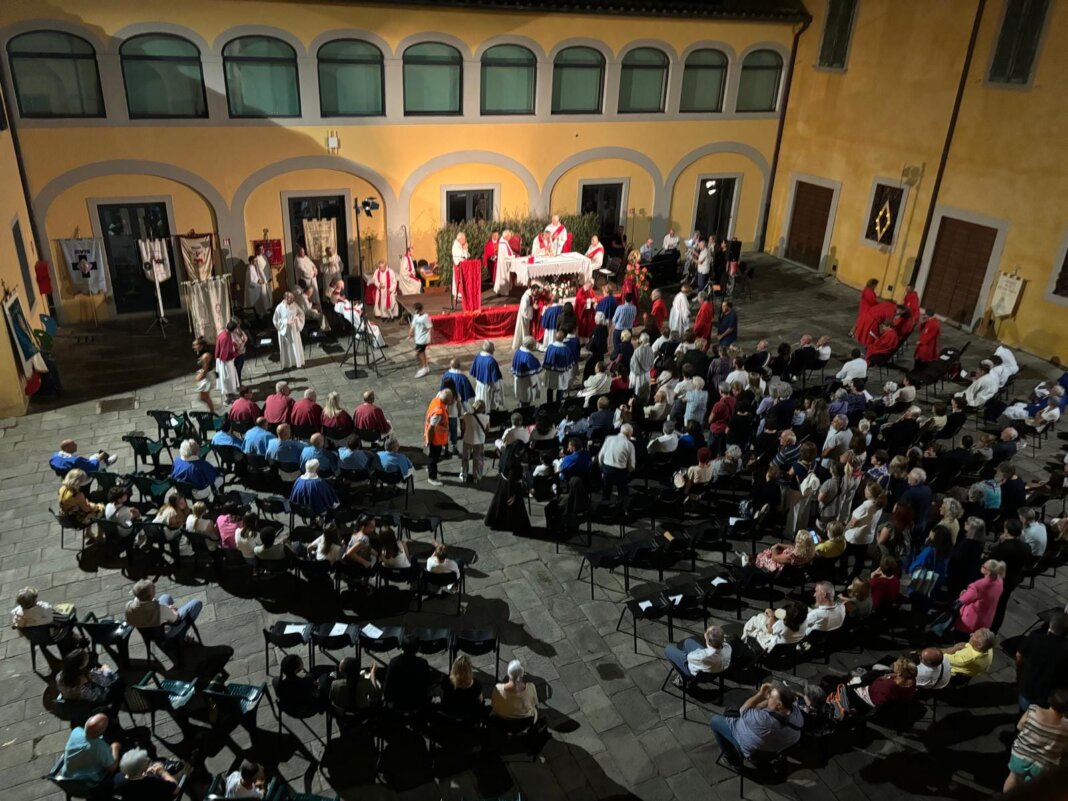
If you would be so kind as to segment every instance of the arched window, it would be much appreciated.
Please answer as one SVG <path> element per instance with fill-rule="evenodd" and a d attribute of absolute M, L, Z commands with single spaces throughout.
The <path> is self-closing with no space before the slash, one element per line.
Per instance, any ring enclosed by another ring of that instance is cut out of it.
<path fill-rule="evenodd" d="M 185 39 L 171 34 L 144 34 L 129 39 L 120 46 L 120 52 L 129 116 L 133 118 L 162 118 L 207 117 L 207 108 L 199 48 Z"/>
<path fill-rule="evenodd" d="M 483 55 L 481 65 L 481 114 L 486 115 L 512 115 L 533 114 L 535 106 L 536 58 L 530 50 L 522 46 L 505 44 L 489 48 Z"/>
<path fill-rule="evenodd" d="M 662 51 L 652 48 L 637 48 L 630 51 L 624 56 L 621 68 L 618 109 L 618 113 L 653 113 L 663 111 L 668 63 L 668 58 Z"/>
<path fill-rule="evenodd" d="M 779 54 L 770 50 L 756 50 L 745 57 L 739 83 L 736 112 L 767 112 L 776 110 L 783 61 Z"/>
<path fill-rule="evenodd" d="M 564 114 L 601 113 L 604 78 L 605 61 L 603 55 L 597 50 L 587 47 L 569 47 L 559 52 L 554 62 L 552 101 L 552 114 Z"/>
<path fill-rule="evenodd" d="M 301 112 L 295 49 L 282 40 L 264 36 L 247 36 L 231 40 L 222 50 L 230 117 L 299 117 Z"/>
<path fill-rule="evenodd" d="M 462 115 L 462 58 L 460 52 L 452 46 L 440 43 L 424 43 L 409 46 L 403 53 L 404 108 L 405 115 Z"/>
<path fill-rule="evenodd" d="M 325 44 L 318 50 L 318 70 L 320 106 L 322 117 L 355 116 L 384 116 L 384 88 L 383 55 L 377 47 L 369 42 L 345 39 L 332 41 Z"/>
<path fill-rule="evenodd" d="M 105 112 L 94 48 L 88 41 L 73 35 L 56 31 L 33 31 L 15 37 L 8 44 L 9 61 L 17 100 L 21 117 L 105 117 Z"/>
<path fill-rule="evenodd" d="M 729 61 L 723 52 L 713 49 L 702 49 L 695 51 L 688 56 L 685 63 L 680 104 L 680 112 L 722 112 L 723 95 Z"/>

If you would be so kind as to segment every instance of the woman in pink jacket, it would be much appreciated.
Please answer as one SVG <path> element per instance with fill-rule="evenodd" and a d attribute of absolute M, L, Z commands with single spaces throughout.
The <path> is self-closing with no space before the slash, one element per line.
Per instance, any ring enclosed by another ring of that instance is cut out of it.
<path fill-rule="evenodd" d="M 1003 579 L 1006 569 L 1006 563 L 992 559 L 986 561 L 981 568 L 981 577 L 969 585 L 961 594 L 958 600 L 961 605 L 954 625 L 958 631 L 968 634 L 982 628 L 989 628 L 994 618 L 998 603 L 1003 591 Z"/>

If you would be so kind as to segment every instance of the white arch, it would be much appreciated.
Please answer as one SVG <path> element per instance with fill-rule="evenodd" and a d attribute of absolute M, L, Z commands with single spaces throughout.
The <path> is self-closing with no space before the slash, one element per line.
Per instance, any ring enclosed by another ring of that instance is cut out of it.
<path fill-rule="evenodd" d="M 395 55 L 387 40 L 376 33 L 365 29 L 345 28 L 337 28 L 318 34 L 310 43 L 308 47 L 308 55 L 316 59 L 321 47 L 329 42 L 337 40 L 362 40 L 374 45 L 382 52 L 384 59 L 390 59 Z"/>
<path fill-rule="evenodd" d="M 668 59 L 668 68 L 673 67 L 678 61 L 678 56 L 676 51 L 672 45 L 665 41 L 657 39 L 642 39 L 628 42 L 628 44 L 616 54 L 615 61 L 622 65 L 623 58 L 633 50 L 643 48 L 649 48 L 661 51 Z"/>
<path fill-rule="evenodd" d="M 703 40 L 689 45 L 681 54 L 679 60 L 680 67 L 684 68 L 688 57 L 698 50 L 717 50 L 723 53 L 728 62 L 727 69 L 730 70 L 738 61 L 738 57 L 736 52 L 730 44 L 724 41 L 716 40 Z"/>
<path fill-rule="evenodd" d="M 474 54 L 474 60 L 481 62 L 482 58 L 487 50 L 498 45 L 518 45 L 526 48 L 532 52 L 539 63 L 547 61 L 547 55 L 539 43 L 529 37 L 509 34 L 492 37 L 484 41 L 479 45 Z"/>
<path fill-rule="evenodd" d="M 4 26 L 1 41 L 6 54 L 8 42 L 14 38 L 22 34 L 33 31 L 59 32 L 68 33 L 86 40 L 92 45 L 98 56 L 102 53 L 110 52 L 108 46 L 108 39 L 101 35 L 98 28 L 56 19 L 30 19 Z"/>
<path fill-rule="evenodd" d="M 528 193 L 528 206 L 531 214 L 536 214 L 541 212 L 539 191 L 537 181 L 527 168 L 513 158 L 491 151 L 470 150 L 443 154 L 423 164 L 409 175 L 401 190 L 399 200 L 402 215 L 406 220 L 410 213 L 410 203 L 415 190 L 419 184 L 435 172 L 447 167 L 474 163 L 487 164 L 509 170 L 522 181 Z"/>
<path fill-rule="evenodd" d="M 221 58 L 223 49 L 227 43 L 234 39 L 247 36 L 262 36 L 280 39 L 292 46 L 298 59 L 306 57 L 307 53 L 304 43 L 297 37 L 285 29 L 263 25 L 242 25 L 229 28 L 218 35 L 213 41 L 212 52 Z"/>
<path fill-rule="evenodd" d="M 463 40 L 453 35 L 445 33 L 432 31 L 427 31 L 411 35 L 398 42 L 395 52 L 398 58 L 403 58 L 404 52 L 410 46 L 423 43 L 436 43 L 447 44 L 456 48 L 460 53 L 463 60 L 468 61 L 472 60 L 471 50 L 469 45 Z"/>
<path fill-rule="evenodd" d="M 212 46 L 197 32 L 185 26 L 171 23 L 157 22 L 139 22 L 124 27 L 113 34 L 111 38 L 113 52 L 118 53 L 122 45 L 128 40 L 137 36 L 149 34 L 160 34 L 173 35 L 187 40 L 198 48 L 202 59 L 206 54 L 213 55 Z"/>
<path fill-rule="evenodd" d="M 614 58 L 614 54 L 611 48 L 604 42 L 596 39 L 585 37 L 574 37 L 560 42 L 552 48 L 548 55 L 548 59 L 552 64 L 561 51 L 573 47 L 588 47 L 599 51 L 605 59 L 606 64 L 612 63 Z"/>
<path fill-rule="evenodd" d="M 545 181 L 542 191 L 542 206 L 546 209 L 550 208 L 552 192 L 562 176 L 571 169 L 584 163 L 604 159 L 619 159 L 632 162 L 643 168 L 652 180 L 653 190 L 653 206 L 655 211 L 658 199 L 662 192 L 662 177 L 659 169 L 653 160 L 643 153 L 632 149 L 620 147 L 598 147 L 578 152 L 563 160 L 551 170 Z"/>

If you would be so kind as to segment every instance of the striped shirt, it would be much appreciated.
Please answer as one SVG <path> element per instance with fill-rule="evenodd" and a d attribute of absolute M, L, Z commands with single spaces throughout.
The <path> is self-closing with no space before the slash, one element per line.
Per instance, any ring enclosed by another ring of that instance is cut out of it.
<path fill-rule="evenodd" d="M 1031 705 L 1025 713 L 1020 731 L 1012 747 L 1012 753 L 1019 758 L 1049 768 L 1055 768 L 1060 764 L 1062 755 L 1068 745 L 1068 722 L 1062 719 L 1057 725 L 1051 725 L 1041 722 L 1036 713 L 1036 707 Z"/>
<path fill-rule="evenodd" d="M 637 307 L 629 303 L 625 303 L 617 307 L 612 318 L 612 325 L 617 330 L 629 330 L 633 328 L 637 313 Z"/>

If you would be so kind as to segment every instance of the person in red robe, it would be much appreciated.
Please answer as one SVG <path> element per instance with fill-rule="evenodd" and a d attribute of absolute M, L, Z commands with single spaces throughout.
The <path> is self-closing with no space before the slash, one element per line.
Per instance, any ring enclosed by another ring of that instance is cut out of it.
<path fill-rule="evenodd" d="M 535 302 L 534 313 L 531 323 L 531 335 L 536 342 L 540 342 L 543 332 L 541 321 L 542 312 L 548 303 L 547 295 L 544 293 L 539 294 Z"/>
<path fill-rule="evenodd" d="M 498 231 L 493 231 L 484 248 L 482 256 L 482 262 L 484 270 L 488 270 L 491 282 L 495 282 L 496 276 L 496 265 L 500 234 Z"/>
<path fill-rule="evenodd" d="M 912 285 L 906 286 L 906 293 L 903 302 L 903 304 L 909 311 L 915 324 L 920 318 L 921 311 L 919 297 Z"/>
<path fill-rule="evenodd" d="M 873 278 L 868 281 L 861 294 L 857 317 L 851 334 L 863 347 L 870 343 L 870 339 L 861 339 L 861 330 L 868 330 L 868 318 L 870 310 L 879 303 L 875 290 L 878 285 L 878 280 Z"/>
<path fill-rule="evenodd" d="M 879 335 L 881 325 L 890 322 L 896 314 L 897 306 L 893 301 L 883 301 L 872 306 L 867 312 L 863 319 L 858 321 L 859 328 L 855 333 L 856 340 L 865 348 L 870 347 Z"/>
<path fill-rule="evenodd" d="M 586 339 L 592 335 L 595 326 L 596 306 L 598 299 L 597 293 L 594 287 L 594 279 L 588 278 L 576 293 L 574 304 L 577 318 L 577 335 L 582 339 Z"/>
<path fill-rule="evenodd" d="M 708 341 L 711 335 L 714 316 L 714 310 L 713 303 L 709 301 L 705 293 L 699 293 L 702 301 L 693 326 L 695 338 Z"/>
<path fill-rule="evenodd" d="M 521 237 L 517 234 L 513 234 L 510 239 L 509 244 L 513 254 L 519 254 L 521 246 Z"/>
<path fill-rule="evenodd" d="M 865 356 L 870 366 L 877 357 L 884 357 L 889 358 L 897 348 L 900 341 L 897 331 L 893 326 L 886 326 L 882 331 L 874 342 L 869 347 Z"/>
<path fill-rule="evenodd" d="M 654 289 L 651 294 L 652 303 L 652 307 L 647 319 L 652 319 L 655 323 L 657 331 L 662 331 L 663 327 L 669 316 L 669 310 L 667 305 L 664 301 L 659 289 Z"/>
<path fill-rule="evenodd" d="M 914 358 L 918 368 L 921 363 L 929 363 L 937 360 L 939 352 L 938 342 L 940 333 L 940 321 L 935 316 L 922 316 L 919 336 L 914 354 Z"/>

